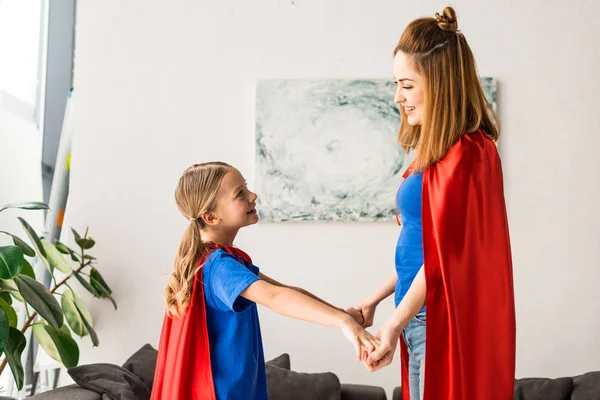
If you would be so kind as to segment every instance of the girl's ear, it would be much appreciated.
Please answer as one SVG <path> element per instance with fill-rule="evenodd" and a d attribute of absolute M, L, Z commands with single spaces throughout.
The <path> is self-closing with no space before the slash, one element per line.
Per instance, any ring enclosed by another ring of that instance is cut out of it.
<path fill-rule="evenodd" d="M 201 217 L 204 223 L 208 226 L 213 226 L 217 225 L 220 221 L 220 220 L 217 215 L 213 212 L 206 212 L 201 215 Z"/>

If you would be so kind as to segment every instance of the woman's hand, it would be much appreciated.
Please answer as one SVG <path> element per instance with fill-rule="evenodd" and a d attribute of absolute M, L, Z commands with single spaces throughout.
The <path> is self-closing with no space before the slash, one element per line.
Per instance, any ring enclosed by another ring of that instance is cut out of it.
<path fill-rule="evenodd" d="M 365 300 L 356 307 L 351 307 L 346 309 L 345 312 L 354 318 L 363 328 L 367 328 L 373 325 L 374 316 L 376 311 L 377 303 L 373 302 L 369 300 Z"/>
<path fill-rule="evenodd" d="M 392 362 L 399 338 L 401 330 L 388 323 L 381 327 L 376 337 L 381 340 L 378 348 L 371 353 L 365 362 L 365 365 L 370 372 L 376 371 L 388 365 Z"/>

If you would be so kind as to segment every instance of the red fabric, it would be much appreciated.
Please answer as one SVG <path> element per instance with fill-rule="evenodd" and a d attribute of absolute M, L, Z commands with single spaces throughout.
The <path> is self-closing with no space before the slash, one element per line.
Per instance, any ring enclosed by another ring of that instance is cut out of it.
<path fill-rule="evenodd" d="M 441 161 L 434 164 L 425 170 L 423 176 L 422 208 L 424 263 L 427 291 L 426 300 L 427 316 L 424 400 L 462 400 L 467 399 L 512 400 L 515 371 L 516 328 L 512 265 L 501 165 L 496 146 L 481 130 L 462 136 Z M 407 376 L 407 357 L 402 357 L 403 400 L 409 400 L 409 390 Z M 406 356 L 406 346 L 401 339 L 401 355 Z"/>
<path fill-rule="evenodd" d="M 156 367 L 152 391 L 151 400 L 216 400 L 211 366 L 209 341 L 206 320 L 206 309 L 202 276 L 202 268 L 200 268 L 194 281 L 190 304 L 181 319 L 165 316 L 160 340 Z M 251 263 L 250 257 L 240 249 L 223 246 L 212 246 L 199 260 L 198 265 L 202 266 L 210 252 L 216 248 L 220 247 L 247 262 Z"/>

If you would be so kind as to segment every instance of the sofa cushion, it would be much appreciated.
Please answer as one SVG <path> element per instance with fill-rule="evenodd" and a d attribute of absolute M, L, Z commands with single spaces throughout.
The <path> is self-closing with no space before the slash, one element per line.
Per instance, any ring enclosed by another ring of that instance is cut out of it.
<path fill-rule="evenodd" d="M 573 378 L 574 383 L 574 387 L 571 396 L 571 400 L 595 400 L 600 399 L 600 371 L 593 372 L 589 372 L 585 374 L 577 376 Z"/>
<path fill-rule="evenodd" d="M 519 379 L 515 381 L 515 387 L 514 400 L 570 400 L 573 387 L 573 379 L 570 377 L 566 377 L 562 378 L 553 379 L 541 378 L 529 378 Z"/>
<path fill-rule="evenodd" d="M 149 400 L 151 391 L 142 380 L 129 370 L 112 364 L 100 364 L 92 364 L 69 368 L 68 373 L 79 386 L 107 396 L 112 400 Z"/>
<path fill-rule="evenodd" d="M 341 397 L 341 387 L 340 382 L 336 375 L 332 373 L 303 373 L 292 371 L 274 366 L 267 363 L 266 367 L 268 391 L 269 400 L 339 400 Z"/>
<path fill-rule="evenodd" d="M 266 362 L 266 365 L 270 365 L 278 367 L 284 369 L 290 370 L 291 366 L 290 362 L 290 358 L 289 354 L 285 353 L 281 355 L 272 360 Z"/>
<path fill-rule="evenodd" d="M 153 382 L 155 369 L 157 361 L 157 350 L 153 348 L 150 344 L 146 344 L 130 357 L 123 365 L 124 368 L 130 371 L 140 378 L 149 389 L 151 389 Z"/>

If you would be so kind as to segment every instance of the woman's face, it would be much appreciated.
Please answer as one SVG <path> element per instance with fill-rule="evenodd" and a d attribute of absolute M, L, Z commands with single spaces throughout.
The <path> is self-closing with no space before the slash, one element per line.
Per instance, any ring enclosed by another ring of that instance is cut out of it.
<path fill-rule="evenodd" d="M 404 111 L 406 115 L 408 124 L 412 126 L 422 125 L 425 108 L 424 99 L 424 89 L 423 87 L 424 81 L 420 75 L 414 69 L 412 60 L 406 56 L 403 52 L 399 51 L 394 58 L 393 66 L 394 76 L 397 83 L 397 90 L 395 96 L 395 103 L 399 105 Z"/>

